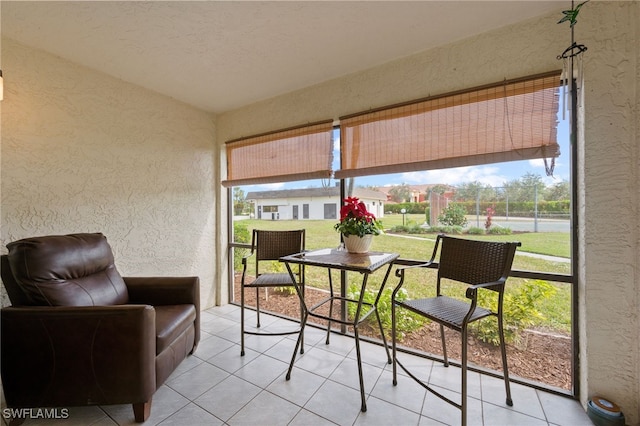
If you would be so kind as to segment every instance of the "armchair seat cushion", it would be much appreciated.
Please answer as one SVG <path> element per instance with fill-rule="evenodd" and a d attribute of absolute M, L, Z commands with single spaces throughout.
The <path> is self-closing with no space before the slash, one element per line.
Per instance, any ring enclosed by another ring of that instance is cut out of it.
<path fill-rule="evenodd" d="M 172 344 L 176 339 L 193 325 L 196 318 L 196 312 L 194 304 L 181 304 L 177 305 L 155 306 L 156 316 L 156 355 L 158 355 Z"/>

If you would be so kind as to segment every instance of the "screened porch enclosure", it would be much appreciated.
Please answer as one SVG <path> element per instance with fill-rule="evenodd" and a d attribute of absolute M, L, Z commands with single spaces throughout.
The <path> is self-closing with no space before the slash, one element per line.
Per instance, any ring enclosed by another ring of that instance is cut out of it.
<path fill-rule="evenodd" d="M 443 232 L 466 238 L 521 242 L 507 286 L 506 314 L 512 379 L 572 396 L 574 390 L 573 307 L 572 228 L 571 204 L 573 184 L 560 163 L 569 168 L 572 160 L 566 120 L 561 113 L 559 71 L 398 104 L 341 117 L 336 128 L 329 121 L 227 142 L 228 177 L 224 184 L 243 194 L 274 190 L 263 185 L 280 181 L 283 188 L 326 188 L 340 186 L 340 195 L 324 205 L 341 207 L 341 198 L 363 189 L 386 192 L 382 222 L 386 233 L 374 238 L 373 250 L 400 253 L 398 264 L 410 264 L 428 259 L 437 233 Z M 235 269 L 231 282 L 238 277 L 239 260 L 247 251 L 247 237 L 253 229 L 307 229 L 307 249 L 338 247 L 341 236 L 333 229 L 336 219 L 265 215 L 258 219 L 249 213 L 256 207 L 243 197 L 233 197 L 234 205 L 243 204 L 244 213 L 234 217 L 231 248 Z M 429 357 L 440 357 L 439 331 L 407 317 L 401 345 Z M 470 362 L 489 374 L 501 368 L 493 337 L 480 322 L 474 331 Z M 299 315 L 297 298 L 292 292 L 273 290 L 259 293 L 261 307 L 295 320 Z M 431 186 L 430 193 L 422 193 L 423 204 L 392 199 L 387 187 L 404 184 L 410 178 Z M 307 271 L 309 297 L 321 297 L 328 289 L 326 270 Z M 332 278 L 339 291 L 353 292 L 359 277 L 347 272 L 344 283 L 339 273 Z M 448 207 L 464 209 L 463 224 L 450 226 L 443 223 Z M 311 169 L 296 156 L 321 151 L 322 165 L 313 166 L 315 175 L 304 174 Z M 429 295 L 429 288 L 418 286 L 408 288 L 408 298 Z M 509 169 L 524 173 L 509 181 L 501 171 Z M 551 190 L 558 181 L 566 182 L 567 190 L 559 194 Z M 390 277 L 384 304 L 395 284 Z M 300 213 L 311 199 L 295 204 Z M 254 176 L 237 175 L 237 170 L 249 170 Z M 371 276 L 370 286 L 375 289 L 379 278 Z M 242 164 L 247 157 L 261 165 Z M 371 327 L 371 339 L 378 339 L 375 327 Z M 284 267 L 276 262 L 271 266 L 277 270 Z M 458 342 L 457 336 L 450 336 L 448 342 Z M 293 167 L 288 172 L 282 161 Z M 491 177 L 493 185 L 483 182 Z M 453 349 L 452 359 L 460 352 Z M 229 293 L 235 296 L 236 286 Z"/>

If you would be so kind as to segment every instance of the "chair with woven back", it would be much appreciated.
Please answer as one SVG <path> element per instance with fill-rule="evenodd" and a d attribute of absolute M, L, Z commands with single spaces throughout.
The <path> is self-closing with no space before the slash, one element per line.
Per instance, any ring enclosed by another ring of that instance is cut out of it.
<path fill-rule="evenodd" d="M 289 273 L 270 270 L 266 269 L 274 266 L 266 264 L 279 260 L 283 256 L 299 253 L 305 250 L 305 230 L 259 230 L 255 229 L 252 234 L 251 252 L 242 259 L 243 269 L 241 281 L 241 356 L 245 355 L 245 334 L 263 336 L 274 336 L 294 334 L 300 332 L 299 328 L 282 331 L 260 331 L 260 304 L 259 289 L 264 288 L 297 287 L 304 293 L 305 278 L 303 266 L 299 266 L 295 274 L 298 280 L 294 283 Z M 245 325 L 245 292 L 251 289 L 255 289 L 255 296 L 256 328 L 248 330 Z M 254 262 L 255 268 L 252 281 L 247 267 L 250 261 Z M 302 319 L 302 306 L 300 315 Z"/>
<path fill-rule="evenodd" d="M 436 240 L 431 259 L 425 263 L 397 269 L 396 274 L 399 278 L 399 282 L 392 294 L 392 341 L 393 363 L 393 384 L 397 386 L 397 365 L 413 379 L 426 389 L 443 400 L 461 410 L 462 425 L 467 425 L 467 345 L 469 324 L 488 317 L 495 317 L 497 321 L 506 394 L 506 404 L 512 407 L 503 324 L 503 304 L 505 283 L 509 275 L 516 250 L 522 243 L 516 242 L 500 242 L 472 240 L 439 235 Z M 396 325 L 398 308 L 406 309 L 439 324 L 443 353 L 444 366 L 449 367 L 444 331 L 445 327 L 461 333 L 461 402 L 457 403 L 436 390 L 401 363 L 397 355 L 397 332 Z M 398 293 L 405 284 L 410 270 L 417 268 L 424 271 L 425 267 L 437 269 L 435 284 L 436 297 L 408 300 L 398 297 Z M 493 309 L 488 306 L 481 306 L 481 299 L 477 298 L 480 291 L 492 291 L 497 293 L 497 308 Z M 444 283 L 459 282 L 466 288 L 465 295 L 466 301 L 451 296 L 450 287 Z M 439 251 L 439 260 L 435 261 Z"/>

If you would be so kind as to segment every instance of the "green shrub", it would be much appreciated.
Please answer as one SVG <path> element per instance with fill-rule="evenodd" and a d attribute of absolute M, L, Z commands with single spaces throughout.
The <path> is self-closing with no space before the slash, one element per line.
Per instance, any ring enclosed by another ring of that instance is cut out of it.
<path fill-rule="evenodd" d="M 396 309 L 396 331 L 400 340 L 406 334 L 421 328 L 428 320 L 405 309 Z M 390 288 L 385 288 L 381 296 L 377 306 L 377 312 L 379 316 L 384 330 L 389 333 L 392 327 L 391 302 L 391 297 L 393 290 Z M 356 285 L 350 285 L 347 294 L 347 298 L 358 300 L 360 296 L 360 286 Z M 378 292 L 377 288 L 376 289 L 366 290 L 363 301 L 367 303 L 374 303 Z M 347 303 L 347 309 L 349 317 L 353 319 L 356 313 L 357 303 Z M 403 301 L 407 299 L 408 294 L 405 289 L 401 289 L 397 294 L 397 299 Z M 374 315 L 370 315 L 366 320 L 375 329 L 379 328 Z M 367 312 L 366 306 L 363 306 L 362 314 Z"/>
<path fill-rule="evenodd" d="M 234 242 L 241 243 L 250 243 L 250 234 L 247 225 L 242 221 L 234 221 Z M 242 268 L 242 258 L 248 254 L 249 250 L 242 248 L 234 248 L 234 270 L 239 272 Z"/>
<path fill-rule="evenodd" d="M 385 205 L 385 211 L 390 213 L 401 214 L 401 210 L 404 208 L 406 210 L 405 214 L 423 214 L 428 207 L 428 202 L 423 202 L 419 203 L 405 202 L 406 203 L 388 204 Z"/>
<path fill-rule="evenodd" d="M 485 229 L 478 227 L 470 227 L 469 229 L 468 227 L 467 233 L 471 235 L 484 235 L 485 233 Z"/>
<path fill-rule="evenodd" d="M 557 290 L 554 286 L 543 280 L 526 280 L 521 284 L 515 287 L 504 295 L 503 309 L 505 337 L 506 343 L 520 343 L 522 331 L 544 319 L 543 315 L 538 308 L 540 303 L 554 296 Z M 400 341 L 407 334 L 419 329 L 427 323 L 428 319 L 404 309 L 396 309 L 396 328 Z M 470 331 L 480 340 L 498 346 L 499 340 L 497 324 L 495 318 L 487 318 L 470 324 Z M 377 311 L 384 329 L 390 333 L 391 327 L 391 300 L 392 288 L 385 288 L 379 302 Z M 478 304 L 488 307 L 494 311 L 497 311 L 497 293 L 489 290 L 480 289 L 478 293 Z M 361 288 L 357 285 L 351 285 L 348 290 L 347 297 L 354 300 L 358 300 Z M 377 295 L 377 289 L 365 290 L 364 302 L 373 303 Z M 355 315 L 357 307 L 356 303 L 347 303 L 348 316 L 353 319 Z M 397 294 L 398 300 L 406 300 L 409 294 L 403 287 Z M 367 319 L 371 327 L 378 328 L 374 315 Z M 366 313 L 365 306 L 362 313 Z"/>
<path fill-rule="evenodd" d="M 465 216 L 467 213 L 465 208 L 461 205 L 455 203 L 451 203 L 443 210 L 441 215 L 438 217 L 438 221 L 444 225 L 451 226 L 458 226 L 463 227 L 467 224 L 467 220 Z"/>
<path fill-rule="evenodd" d="M 408 232 L 412 234 L 421 234 L 426 232 L 425 228 L 422 228 L 419 224 L 415 223 L 411 223 L 408 227 Z"/>
<path fill-rule="evenodd" d="M 441 233 L 448 234 L 459 235 L 463 234 L 463 228 L 460 226 L 436 226 L 429 228 L 429 232 L 434 233 Z"/>
<path fill-rule="evenodd" d="M 511 235 L 513 231 L 509 228 L 496 226 L 492 226 L 488 231 L 489 234 L 496 235 Z"/>
<path fill-rule="evenodd" d="M 464 231 L 462 226 L 452 226 L 449 233 L 455 235 L 462 235 Z"/>
<path fill-rule="evenodd" d="M 540 320 L 545 316 L 537 309 L 538 303 L 552 297 L 556 293 L 556 288 L 544 280 L 526 280 L 511 291 L 504 294 L 503 309 L 503 322 L 506 342 L 520 343 L 521 331 L 535 324 Z M 498 346 L 499 342 L 498 328 L 495 319 L 484 319 L 471 324 L 470 329 L 480 340 Z M 497 308 L 497 293 L 489 290 L 478 290 L 478 304 L 482 306 L 488 306 L 495 312 Z"/>
<path fill-rule="evenodd" d="M 409 228 L 407 226 L 399 225 L 388 229 L 387 232 L 396 233 L 407 233 L 409 232 Z"/>
<path fill-rule="evenodd" d="M 475 215 L 477 211 L 485 211 L 489 207 L 493 208 L 495 216 L 534 217 L 536 206 L 534 201 L 509 201 L 508 203 L 504 201 L 482 201 L 478 203 L 474 200 L 456 201 L 456 204 L 463 206 L 468 215 Z M 537 211 L 540 216 L 551 217 L 568 217 L 570 214 L 570 200 L 552 201 L 539 200 L 537 206 Z"/>
<path fill-rule="evenodd" d="M 432 231 L 428 228 L 423 228 L 418 224 L 414 222 L 405 225 L 399 225 L 391 228 L 387 231 L 394 233 L 399 233 L 420 234 L 424 234 Z"/>
<path fill-rule="evenodd" d="M 289 296 L 296 295 L 296 292 L 295 287 L 291 286 L 285 286 L 281 287 L 275 287 L 274 290 L 276 292 L 284 294 Z"/>

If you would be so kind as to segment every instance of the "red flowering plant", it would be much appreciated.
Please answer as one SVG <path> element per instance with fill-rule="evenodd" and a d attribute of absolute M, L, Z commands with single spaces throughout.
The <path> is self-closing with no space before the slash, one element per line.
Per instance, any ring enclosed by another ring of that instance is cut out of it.
<path fill-rule="evenodd" d="M 492 217 L 493 217 L 495 213 L 495 209 L 491 207 L 487 207 L 486 212 L 486 216 L 485 227 L 488 232 L 489 230 L 492 225 Z"/>
<path fill-rule="evenodd" d="M 345 204 L 340 211 L 340 222 L 334 225 L 334 229 L 346 236 L 355 235 L 362 237 L 367 234 L 380 235 L 382 228 L 382 224 L 373 214 L 368 211 L 364 203 L 356 197 L 348 197 L 344 199 Z"/>

